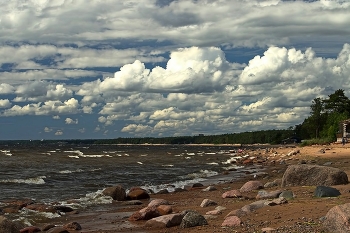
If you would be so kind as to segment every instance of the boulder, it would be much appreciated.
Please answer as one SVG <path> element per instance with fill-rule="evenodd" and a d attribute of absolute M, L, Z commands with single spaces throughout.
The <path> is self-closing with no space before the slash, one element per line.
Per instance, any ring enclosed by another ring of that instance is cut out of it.
<path fill-rule="evenodd" d="M 285 190 L 287 191 L 282 191 L 280 195 L 279 196 L 279 197 L 283 197 L 288 200 L 294 199 L 295 197 L 294 193 L 290 190 Z"/>
<path fill-rule="evenodd" d="M 57 211 L 55 207 L 50 205 L 44 204 L 29 204 L 31 205 L 27 205 L 25 208 L 35 211 L 42 212 L 57 213 Z"/>
<path fill-rule="evenodd" d="M 41 232 L 41 229 L 37 227 L 33 226 L 28 226 L 30 227 L 26 227 L 20 230 L 19 232 L 22 233 L 30 233 Z"/>
<path fill-rule="evenodd" d="M 278 196 L 283 192 L 279 190 L 277 190 L 269 192 L 264 190 L 260 190 L 262 191 L 259 191 L 256 197 L 256 199 L 268 199 L 280 197 Z"/>
<path fill-rule="evenodd" d="M 155 199 L 151 201 L 148 205 L 148 207 L 156 206 L 154 207 L 156 207 L 160 205 L 169 205 L 169 202 L 167 200 L 161 199 Z"/>
<path fill-rule="evenodd" d="M 74 211 L 71 207 L 65 206 L 54 206 L 55 209 L 60 212 L 66 213 Z"/>
<path fill-rule="evenodd" d="M 153 218 L 161 216 L 161 215 L 158 210 L 156 206 L 151 206 L 153 207 L 147 207 L 133 213 L 129 218 L 130 222 L 131 221 L 148 220 Z"/>
<path fill-rule="evenodd" d="M 342 194 L 336 188 L 324 186 L 317 186 L 315 190 L 314 195 L 316 197 L 336 197 Z"/>
<path fill-rule="evenodd" d="M 275 181 L 265 183 L 264 188 L 269 188 L 277 186 L 280 186 L 282 181 L 281 179 L 278 179 L 274 180 Z"/>
<path fill-rule="evenodd" d="M 192 184 L 186 185 L 185 184 L 184 189 L 189 190 L 197 188 L 203 188 L 204 185 L 200 183 L 194 183 Z"/>
<path fill-rule="evenodd" d="M 137 189 L 136 189 L 129 191 L 129 192 L 126 197 L 129 200 L 134 200 L 149 199 L 150 197 L 147 191 L 141 188 Z"/>
<path fill-rule="evenodd" d="M 203 207 L 214 206 L 218 204 L 214 201 L 209 199 L 204 199 L 201 204 L 200 206 Z"/>
<path fill-rule="evenodd" d="M 181 222 L 180 227 L 181 228 L 188 228 L 197 226 L 208 225 L 208 223 L 204 216 L 195 211 L 184 211 L 183 214 L 185 214 Z"/>
<path fill-rule="evenodd" d="M 5 217 L 4 216 L 0 216 L 0 232 L 3 233 L 17 233 L 21 230 L 20 229 L 24 228 L 24 226 L 15 223 L 11 221 Z"/>
<path fill-rule="evenodd" d="M 146 222 L 145 226 L 151 228 L 167 228 L 176 226 L 180 225 L 182 221 L 183 215 L 179 214 L 169 214 L 167 215 L 161 216 L 154 218 L 151 219 Z"/>
<path fill-rule="evenodd" d="M 109 187 L 105 188 L 102 193 L 106 196 L 108 196 L 112 197 L 113 200 L 122 201 L 126 200 L 126 192 L 124 188 L 122 186 L 118 185 L 117 186 Z"/>
<path fill-rule="evenodd" d="M 246 182 L 240 189 L 240 192 L 249 192 L 255 190 L 262 189 L 264 187 L 263 183 L 262 183 L 259 181 L 250 181 Z"/>
<path fill-rule="evenodd" d="M 74 230 L 75 231 L 80 230 L 82 229 L 81 225 L 77 222 L 70 222 L 66 224 L 62 227 L 64 228 L 70 231 L 70 230 Z"/>
<path fill-rule="evenodd" d="M 240 191 L 238 190 L 230 190 L 222 194 L 222 198 L 238 198 L 242 197 L 242 195 Z"/>
<path fill-rule="evenodd" d="M 230 217 L 225 218 L 224 222 L 220 225 L 223 227 L 231 227 L 240 226 L 242 223 L 241 219 L 239 217 L 235 216 L 228 216 Z"/>
<path fill-rule="evenodd" d="M 172 213 L 173 211 L 172 207 L 169 205 L 160 205 L 156 207 L 158 212 L 161 214 L 159 215 L 167 215 Z"/>
<path fill-rule="evenodd" d="M 42 227 L 42 231 L 47 231 L 52 228 L 56 227 L 56 225 L 52 224 L 48 224 Z"/>
<path fill-rule="evenodd" d="M 339 169 L 331 167 L 322 166 L 316 165 L 310 165 L 303 164 L 299 165 L 290 165 L 286 170 L 282 178 L 282 182 L 281 187 L 292 186 L 314 186 L 323 185 L 327 186 L 343 184 L 348 184 L 348 179 L 347 174 Z"/>
<path fill-rule="evenodd" d="M 326 215 L 323 223 L 324 227 L 328 229 L 331 232 L 343 233 L 347 233 L 350 232 L 350 203 L 346 203 L 346 204 L 336 206 L 330 209 Z"/>

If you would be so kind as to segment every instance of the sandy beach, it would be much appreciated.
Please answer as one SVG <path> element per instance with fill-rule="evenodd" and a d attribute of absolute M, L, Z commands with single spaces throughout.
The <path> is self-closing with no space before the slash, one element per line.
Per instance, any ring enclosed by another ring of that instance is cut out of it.
<path fill-rule="evenodd" d="M 107 233 L 118 232 L 185 232 L 189 233 L 200 232 L 206 233 L 221 232 L 263 232 L 262 229 L 267 228 L 276 229 L 270 232 L 330 232 L 323 228 L 322 219 L 331 208 L 341 204 L 350 203 L 350 184 L 332 186 L 340 191 L 341 195 L 335 198 L 314 198 L 315 186 L 301 186 L 284 188 L 277 186 L 264 189 L 268 191 L 279 190 L 291 190 L 296 198 L 289 200 L 286 204 L 264 207 L 244 216 L 240 217 L 242 224 L 237 227 L 222 227 L 225 216 L 233 210 L 238 209 L 256 200 L 257 190 L 244 194 L 244 198 L 222 198 L 222 194 L 228 190 L 239 189 L 246 182 L 250 180 L 258 180 L 265 184 L 281 178 L 289 165 L 302 163 L 320 165 L 326 164 L 331 167 L 338 168 L 346 172 L 349 178 L 350 172 L 350 145 L 330 144 L 304 147 L 294 146 L 283 146 L 268 150 L 261 150 L 247 151 L 247 153 L 254 155 L 258 154 L 267 159 L 268 163 L 264 163 L 265 173 L 260 176 L 253 177 L 248 174 L 245 179 L 231 182 L 222 182 L 213 179 L 212 184 L 217 190 L 209 192 L 202 191 L 208 184 L 201 188 L 194 188 L 188 191 L 163 194 L 151 194 L 151 199 L 161 198 L 167 200 L 171 205 L 175 214 L 184 210 L 194 210 L 204 215 L 216 207 L 199 207 L 203 200 L 208 199 L 214 200 L 218 205 L 227 208 L 220 213 L 207 219 L 208 225 L 184 229 L 177 227 L 154 229 L 145 227 L 145 221 L 129 221 L 128 217 L 133 213 L 147 206 L 150 200 L 142 200 L 142 205 L 129 205 L 116 202 L 103 209 L 93 212 L 81 212 L 77 214 L 68 214 L 51 221 L 57 225 L 62 225 L 68 222 L 76 221 L 82 226 L 82 230 L 73 232 Z M 230 176 L 229 172 L 221 175 L 226 178 Z M 287 155 L 292 151 L 298 152 L 294 155 Z"/>

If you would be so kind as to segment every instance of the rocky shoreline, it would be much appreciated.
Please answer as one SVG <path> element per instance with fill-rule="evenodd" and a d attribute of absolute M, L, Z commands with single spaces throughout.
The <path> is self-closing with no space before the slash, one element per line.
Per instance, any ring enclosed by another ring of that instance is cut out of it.
<path fill-rule="evenodd" d="M 248 175 L 243 179 L 230 181 L 230 171 L 220 175 L 221 178 L 214 179 L 203 184 L 195 184 L 171 193 L 165 191 L 154 194 L 138 188 L 131 190 L 128 194 L 119 186 L 111 187 L 105 190 L 105 195 L 112 196 L 114 200 L 112 204 L 108 204 L 89 210 L 76 210 L 63 206 L 45 206 L 25 200 L 10 204 L 1 210 L 3 214 L 0 218 L 0 232 L 4 233 L 21 232 L 75 232 L 105 233 L 118 232 L 252 232 L 336 232 L 337 215 L 347 213 L 347 203 L 350 203 L 350 186 L 346 178 L 350 173 L 350 150 L 349 146 L 333 145 L 309 147 L 285 147 L 246 150 L 241 152 L 248 155 L 244 159 L 233 162 L 245 165 L 257 164 L 264 167 L 265 171 L 258 175 Z M 62 213 L 61 217 L 50 220 L 39 220 L 36 225 L 28 229 L 23 226 L 11 226 L 12 222 L 6 219 L 6 212 L 15 210 L 19 208 L 26 208 L 37 211 L 47 211 Z M 293 175 L 286 175 L 289 169 Z"/>

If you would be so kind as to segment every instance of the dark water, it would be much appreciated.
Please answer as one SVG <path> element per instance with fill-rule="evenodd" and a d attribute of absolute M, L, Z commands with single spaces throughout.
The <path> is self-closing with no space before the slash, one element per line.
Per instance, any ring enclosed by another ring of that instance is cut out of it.
<path fill-rule="evenodd" d="M 37 147 L 32 148 L 17 146 L 1 146 L 0 151 L 0 201 L 12 198 L 19 199 L 28 198 L 33 199 L 37 202 L 60 202 L 71 199 L 79 199 L 83 202 L 101 202 L 105 201 L 99 193 L 108 186 L 119 184 L 127 188 L 134 186 L 144 186 L 155 191 L 164 188 L 168 188 L 170 192 L 174 187 L 181 187 L 187 183 L 203 181 L 209 177 L 215 175 L 236 166 L 227 161 L 238 155 L 234 152 L 239 148 L 232 147 L 204 146 L 175 146 L 171 145 L 161 146 L 132 146 L 110 145 L 90 145 L 86 146 L 72 145 L 56 145 Z M 241 171 L 238 169 L 237 174 Z"/>

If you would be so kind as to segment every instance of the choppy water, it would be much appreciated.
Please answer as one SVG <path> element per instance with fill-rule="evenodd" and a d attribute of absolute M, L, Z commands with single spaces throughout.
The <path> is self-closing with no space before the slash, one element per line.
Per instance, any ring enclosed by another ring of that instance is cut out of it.
<path fill-rule="evenodd" d="M 39 202 L 63 202 L 70 199 L 79 199 L 82 205 L 101 203 L 111 201 L 100 195 L 101 191 L 108 186 L 119 184 L 127 189 L 133 186 L 143 186 L 156 192 L 161 189 L 168 188 L 170 192 L 175 187 L 181 187 L 187 183 L 200 182 L 225 171 L 236 167 L 237 171 L 231 173 L 233 178 L 244 175 L 242 168 L 230 162 L 238 155 L 234 152 L 239 148 L 233 147 L 168 145 L 160 146 L 90 145 L 84 146 L 55 144 L 35 147 L 11 146 L 0 146 L 0 201 L 13 198 L 18 199 L 29 198 Z"/>

